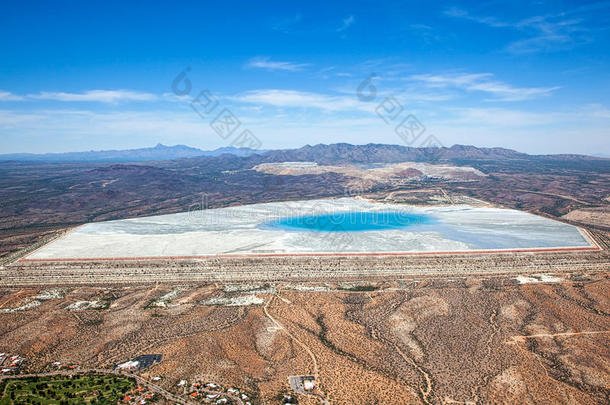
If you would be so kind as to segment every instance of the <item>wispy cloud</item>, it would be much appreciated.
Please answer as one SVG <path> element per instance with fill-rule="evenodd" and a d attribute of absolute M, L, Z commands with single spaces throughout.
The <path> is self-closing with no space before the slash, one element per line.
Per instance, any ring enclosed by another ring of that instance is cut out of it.
<path fill-rule="evenodd" d="M 0 90 L 0 101 L 18 101 L 23 100 L 23 97 L 9 92 Z"/>
<path fill-rule="evenodd" d="M 338 27 L 336 31 L 339 32 L 345 31 L 347 29 L 355 23 L 355 17 L 354 15 L 350 15 L 342 20 L 342 23 L 340 27 Z"/>
<path fill-rule="evenodd" d="M 589 42 L 591 39 L 588 33 L 589 29 L 582 26 L 584 19 L 580 18 L 567 19 L 557 16 L 537 16 L 519 22 L 516 27 L 520 29 L 529 31 L 532 36 L 524 39 L 512 42 L 507 46 L 507 50 L 517 54 L 532 53 L 540 51 L 551 51 L 561 49 L 569 49 L 579 44 Z"/>
<path fill-rule="evenodd" d="M 309 64 L 296 63 L 284 61 L 273 61 L 266 57 L 260 57 L 249 60 L 245 66 L 249 68 L 257 68 L 269 70 L 297 71 L 305 69 Z"/>
<path fill-rule="evenodd" d="M 272 24 L 271 28 L 278 31 L 287 32 L 294 26 L 301 22 L 302 18 L 301 14 L 297 13 L 297 14 L 291 17 L 285 18 L 278 21 Z"/>
<path fill-rule="evenodd" d="M 333 96 L 319 93 L 298 91 L 294 90 L 266 89 L 261 90 L 256 90 L 247 92 L 232 98 L 232 100 L 240 102 L 267 105 L 276 107 L 299 108 L 312 108 L 327 111 L 361 110 L 368 106 L 364 103 L 359 102 L 356 97 L 346 96 Z"/>
<path fill-rule="evenodd" d="M 591 104 L 587 105 L 582 108 L 582 113 L 589 116 L 593 118 L 610 119 L 610 108 L 597 103 L 595 104 Z"/>
<path fill-rule="evenodd" d="M 81 93 L 55 92 L 43 92 L 36 94 L 32 94 L 25 96 L 29 99 L 50 100 L 66 102 L 90 102 L 113 103 L 117 103 L 123 101 L 152 101 L 157 100 L 157 96 L 155 94 L 125 90 L 92 90 Z"/>
<path fill-rule="evenodd" d="M 429 87 L 453 87 L 467 91 L 476 91 L 489 94 L 494 97 L 485 101 L 520 101 L 548 95 L 561 87 L 514 87 L 506 83 L 499 81 L 493 79 L 493 74 L 489 73 L 478 73 L 476 74 L 464 74 L 442 75 L 423 74 L 410 76 L 409 79 L 426 83 Z"/>
<path fill-rule="evenodd" d="M 190 144 L 195 144 L 199 140 L 208 135 L 210 140 L 218 138 L 213 136 L 213 132 L 208 124 L 190 111 L 185 112 L 170 110 L 138 111 L 123 110 L 119 111 L 99 112 L 87 110 L 48 109 L 25 111 L 0 110 L 0 130 L 4 136 L 20 139 L 24 137 L 32 139 L 38 139 L 52 150 L 57 147 L 64 148 L 70 143 L 76 140 L 80 143 L 84 142 L 92 147 L 108 142 L 107 147 L 123 139 L 140 139 L 140 144 L 146 144 L 153 143 L 152 139 L 170 142 L 174 139 L 190 139 Z"/>
<path fill-rule="evenodd" d="M 551 124 L 557 122 L 560 117 L 559 113 L 549 112 L 538 113 L 520 110 L 499 108 L 455 108 L 450 110 L 455 115 L 449 121 L 454 125 L 498 127 L 519 127 L 542 126 Z M 566 118 L 565 113 L 561 118 Z"/>
<path fill-rule="evenodd" d="M 508 21 L 492 16 L 482 16 L 472 14 L 466 10 L 456 7 L 448 8 L 443 12 L 446 16 L 468 20 L 491 27 L 517 30 L 525 34 L 525 38 L 514 41 L 507 45 L 506 50 L 512 53 L 519 54 L 532 53 L 542 51 L 552 51 L 569 49 L 592 40 L 592 33 L 596 30 L 590 23 L 588 15 L 593 12 L 599 13 L 602 9 L 607 12 L 610 8 L 610 2 L 599 2 L 552 14 L 539 15 L 515 21 Z"/>
<path fill-rule="evenodd" d="M 458 7 L 452 7 L 445 10 L 444 13 L 447 16 L 456 18 L 460 18 L 483 24 L 493 27 L 499 28 L 512 26 L 511 24 L 497 19 L 495 17 L 485 16 L 486 17 L 476 16 L 471 14 L 467 11 Z"/>
<path fill-rule="evenodd" d="M 103 112 L 69 109 L 30 110 L 26 111 L 0 110 L 0 128 L 5 153 L 26 151 L 39 152 L 82 150 L 84 144 L 91 149 L 104 149 L 134 147 L 162 142 L 173 144 L 178 143 L 211 149 L 225 145 L 224 141 L 215 134 L 208 123 L 190 110 L 165 108 L 147 111 L 122 109 Z M 607 131 L 610 121 L 610 111 L 607 105 L 594 104 L 562 110 L 529 111 L 524 109 L 472 107 L 468 108 L 435 106 L 431 109 L 414 109 L 403 103 L 448 145 L 455 143 L 511 147 L 523 151 L 539 153 L 559 152 L 608 153 Z M 237 109 L 240 118 L 264 143 L 265 148 L 299 147 L 306 144 L 337 142 L 364 143 L 400 143 L 394 131 L 370 110 L 367 114 L 348 114 L 352 109 L 351 100 L 363 106 L 371 104 L 358 102 L 354 97 L 345 98 L 315 93 L 296 92 L 279 97 L 279 90 L 272 94 L 269 90 L 268 97 L 275 96 L 270 102 L 274 105 L 333 109 L 330 113 L 318 114 L 314 111 L 287 110 L 269 114 L 255 110 L 248 115 Z M 264 100 L 262 92 L 250 92 L 250 101 L 258 103 Z M 588 141 L 575 143 L 575 139 L 581 140 L 585 133 Z M 247 109 L 261 105 L 244 104 Z M 29 139 L 29 145 L 22 142 Z"/>
<path fill-rule="evenodd" d="M 430 43 L 441 40 L 441 37 L 436 31 L 433 27 L 425 24 L 411 24 L 407 26 L 407 29 L 420 38 L 426 43 L 430 44 Z"/>
<path fill-rule="evenodd" d="M 463 108 L 459 107 L 447 107 L 437 120 L 437 124 L 467 127 L 510 128 L 519 127 L 523 128 L 534 127 L 548 128 L 552 126 L 556 128 L 573 127 L 597 127 L 606 128 L 610 119 L 610 108 L 601 104 L 587 104 L 579 106 L 575 106 L 569 110 L 555 110 L 533 111 L 516 108 L 476 107 Z"/>

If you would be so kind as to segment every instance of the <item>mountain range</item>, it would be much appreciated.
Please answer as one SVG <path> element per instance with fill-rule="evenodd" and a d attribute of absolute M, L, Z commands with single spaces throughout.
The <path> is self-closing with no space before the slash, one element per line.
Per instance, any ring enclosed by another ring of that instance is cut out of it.
<path fill-rule="evenodd" d="M 346 143 L 308 145 L 294 149 L 266 150 L 256 150 L 248 148 L 224 147 L 208 151 L 183 145 L 166 146 L 160 143 L 154 147 L 134 149 L 35 154 L 26 153 L 0 154 L 0 161 L 37 162 L 59 163 L 64 162 L 131 162 L 164 161 L 187 158 L 206 158 L 230 155 L 221 160 L 235 160 L 235 158 L 249 158 L 240 162 L 246 165 L 251 161 L 263 162 L 308 161 L 325 164 L 388 163 L 408 161 L 419 161 L 426 162 L 467 160 L 474 159 L 480 161 L 500 159 L 501 160 L 560 160 L 564 161 L 603 160 L 604 158 L 596 156 L 574 155 L 530 155 L 501 147 L 486 148 L 469 145 L 456 145 L 439 148 L 434 147 L 418 148 L 399 145 L 379 144 L 354 145 Z"/>
<path fill-rule="evenodd" d="M 258 153 L 265 152 L 246 148 L 224 147 L 209 151 L 182 145 L 167 146 L 160 143 L 154 147 L 123 150 L 113 150 L 55 153 L 35 154 L 27 153 L 5 154 L 0 154 L 0 161 L 32 161 L 57 163 L 62 162 L 131 162 L 154 161 L 170 160 L 184 158 L 202 157 L 219 156 L 223 154 L 229 154 L 242 157 Z"/>

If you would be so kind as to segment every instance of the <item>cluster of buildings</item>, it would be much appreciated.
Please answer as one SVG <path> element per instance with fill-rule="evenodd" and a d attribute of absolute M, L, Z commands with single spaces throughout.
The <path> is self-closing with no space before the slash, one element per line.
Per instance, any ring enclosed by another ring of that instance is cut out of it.
<path fill-rule="evenodd" d="M 150 402 L 154 402 L 157 398 L 155 398 L 155 393 L 146 390 L 140 386 L 139 386 L 129 393 L 123 398 L 123 402 L 130 404 L 145 405 Z"/>
<path fill-rule="evenodd" d="M 56 361 L 50 364 L 54 367 L 53 368 L 60 370 L 63 369 L 75 370 L 80 369 L 80 366 L 76 364 L 65 364 L 59 361 Z"/>
<path fill-rule="evenodd" d="M 236 403 L 246 405 L 251 405 L 249 396 L 238 389 L 233 387 L 226 389 L 218 384 L 210 382 L 206 383 L 196 382 L 191 384 L 188 390 L 188 395 L 191 399 L 201 401 L 202 403 L 217 404 L 223 404 Z M 181 380 L 177 385 L 185 390 L 187 385 L 185 380 Z"/>
<path fill-rule="evenodd" d="M 18 373 L 25 359 L 24 357 L 17 355 L 13 355 L 5 353 L 0 353 L 0 373 L 3 375 L 10 374 L 14 374 Z"/>
<path fill-rule="evenodd" d="M 307 394 L 315 390 L 315 376 L 309 375 L 303 376 L 289 376 L 289 383 L 291 388 L 294 392 L 303 394 Z"/>

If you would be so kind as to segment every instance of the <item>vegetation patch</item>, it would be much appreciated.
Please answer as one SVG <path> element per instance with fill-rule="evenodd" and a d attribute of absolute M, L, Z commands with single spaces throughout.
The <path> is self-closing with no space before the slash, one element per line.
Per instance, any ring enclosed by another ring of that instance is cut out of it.
<path fill-rule="evenodd" d="M 80 311 L 96 309 L 95 310 L 107 309 L 110 305 L 108 301 L 98 300 L 93 300 L 89 301 L 83 300 L 82 301 L 78 301 L 71 304 L 65 308 L 71 311 Z"/>
<path fill-rule="evenodd" d="M 356 286 L 351 286 L 347 287 L 343 286 L 338 286 L 339 290 L 350 291 L 365 292 L 370 291 L 374 291 L 379 289 L 379 287 L 372 285 L 358 285 Z"/>
<path fill-rule="evenodd" d="M 17 307 L 7 308 L 0 308 L 0 312 L 8 313 L 28 310 L 36 307 L 40 305 L 44 301 L 61 298 L 65 297 L 65 291 L 58 289 L 52 289 L 50 290 L 45 290 L 34 296 L 27 298 L 25 302 L 21 305 Z"/>
<path fill-rule="evenodd" d="M 86 374 L 88 375 L 69 376 L 31 377 L 19 379 L 9 379 L 0 383 L 0 405 L 18 404 L 116 404 L 131 390 L 136 386 L 135 380 L 130 378 L 112 375 L 94 374 Z"/>
<path fill-rule="evenodd" d="M 255 296 L 253 293 L 249 295 L 241 296 L 221 296 L 213 297 L 203 301 L 199 301 L 200 305 L 209 306 L 241 306 L 260 305 L 264 304 L 264 300 Z"/>

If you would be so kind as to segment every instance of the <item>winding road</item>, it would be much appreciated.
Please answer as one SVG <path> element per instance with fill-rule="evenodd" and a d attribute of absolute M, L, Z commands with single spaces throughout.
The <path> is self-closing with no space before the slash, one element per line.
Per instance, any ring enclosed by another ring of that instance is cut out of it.
<path fill-rule="evenodd" d="M 309 347 L 295 336 L 270 314 L 268 310 L 268 307 L 276 296 L 284 301 L 286 301 L 278 295 L 279 291 L 278 293 L 271 296 L 271 298 L 266 303 L 263 308 L 265 314 L 274 324 L 277 330 L 283 330 L 286 334 L 306 351 L 310 357 L 312 361 L 313 367 L 313 374 L 315 378 L 316 382 L 318 382 L 317 386 L 317 390 L 320 391 L 320 394 L 316 393 L 301 393 L 307 395 L 318 397 L 324 405 L 328 405 L 329 403 L 326 399 L 323 391 L 319 387 L 319 373 L 318 364 L 316 358 L 314 354 Z"/>

